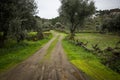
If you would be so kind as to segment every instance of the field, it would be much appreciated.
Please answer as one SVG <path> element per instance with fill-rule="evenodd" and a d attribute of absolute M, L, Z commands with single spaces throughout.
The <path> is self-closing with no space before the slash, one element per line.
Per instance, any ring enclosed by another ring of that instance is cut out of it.
<path fill-rule="evenodd" d="M 75 45 L 72 43 L 71 43 L 67 40 L 63 40 L 63 46 L 65 51 L 66 51 L 68 58 L 72 64 L 73 64 L 88 75 L 89 77 L 90 75 L 91 80 L 120 80 L 120 74 L 117 73 L 113 71 L 107 67 L 102 64 L 101 63 L 100 59 L 96 56 L 92 54 L 93 53 L 87 51 L 80 47 Z M 88 46 L 88 48 L 92 48 L 91 45 L 92 44 L 100 43 L 99 45 L 101 49 L 103 49 L 109 46 L 112 47 L 114 47 L 116 42 L 120 40 L 120 38 L 118 36 L 106 35 L 99 34 L 87 33 L 79 33 L 81 34 L 77 34 L 76 37 L 78 39 L 81 41 L 85 42 L 89 41 Z"/>
<path fill-rule="evenodd" d="M 103 34 L 105 35 L 97 33 L 80 33 L 75 35 L 77 36 L 75 38 L 79 40 L 80 41 L 84 42 L 84 43 L 88 42 L 88 46 L 87 47 L 91 49 L 92 47 L 92 45 L 97 44 L 99 44 L 97 45 L 101 48 L 99 49 L 104 49 L 108 47 L 110 47 L 114 48 L 115 47 L 117 42 L 120 41 L 120 37 L 118 36 L 113 35 L 115 36 L 111 35 Z M 120 45 L 119 44 L 119 46 L 120 46 Z"/>
<path fill-rule="evenodd" d="M 0 72 L 1 72 L 5 71 L 11 67 L 14 67 L 12 66 L 16 65 L 22 61 L 28 58 L 29 57 L 38 50 L 46 43 L 51 39 L 52 35 L 51 33 L 49 36 L 41 40 L 35 41 L 29 41 L 25 40 L 19 43 L 14 42 L 16 41 L 11 40 L 8 42 L 6 42 L 6 44 L 5 48 L 0 48 Z M 31 33 L 30 34 L 30 35 L 34 35 L 37 33 L 33 32 Z M 7 44 L 8 43 L 10 44 Z"/>

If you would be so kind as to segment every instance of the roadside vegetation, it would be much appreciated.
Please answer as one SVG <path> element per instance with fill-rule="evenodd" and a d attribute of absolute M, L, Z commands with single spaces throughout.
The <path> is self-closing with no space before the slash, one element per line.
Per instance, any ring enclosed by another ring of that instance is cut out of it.
<path fill-rule="evenodd" d="M 75 44 L 77 46 L 81 47 L 87 51 L 91 52 L 93 54 L 101 60 L 101 63 L 115 71 L 119 73 L 120 73 L 120 57 L 119 59 L 120 55 L 120 38 L 119 36 L 115 36 L 106 34 L 102 35 L 104 34 L 94 33 L 79 33 L 81 34 L 77 34 L 76 39 L 71 41 L 71 43 Z"/>
<path fill-rule="evenodd" d="M 103 64 L 107 67 L 108 67 L 114 71 L 120 73 L 120 39 L 119 35 L 120 29 L 120 9 L 113 9 L 109 10 L 97 11 L 95 9 L 94 2 L 86 0 L 69 0 L 67 1 L 61 0 L 62 5 L 59 12 L 60 14 L 60 18 L 55 19 L 58 20 L 61 18 L 61 20 L 65 20 L 65 22 L 63 21 L 61 21 L 62 27 L 61 25 L 61 29 L 64 24 L 65 28 L 63 32 L 67 32 L 68 34 L 66 39 L 75 45 L 81 47 L 95 56 L 99 59 L 101 64 Z M 60 28 L 59 31 L 61 31 Z M 82 34 L 79 34 L 80 33 Z"/>
<path fill-rule="evenodd" d="M 73 64 L 78 68 L 84 72 L 89 76 L 91 77 L 91 80 L 119 80 L 120 78 L 120 74 L 117 73 L 113 71 L 109 68 L 105 66 L 102 64 L 100 59 L 96 56 L 91 53 L 92 52 L 87 51 L 83 48 L 75 45 L 76 44 L 71 43 L 71 41 L 65 40 L 63 40 L 63 44 L 64 50 L 65 50 L 68 57 L 68 58 L 72 64 Z"/>
<path fill-rule="evenodd" d="M 35 41 L 31 40 L 27 41 L 29 40 L 25 40 L 19 43 L 15 42 L 17 41 L 11 40 L 10 41 L 6 43 L 6 47 L 2 48 L 0 48 L 0 72 L 6 71 L 8 69 L 14 66 L 23 61 L 29 57 L 33 54 L 38 50 L 46 43 L 52 38 L 52 33 L 51 35 L 50 31 L 48 36 L 48 32 L 46 32 L 45 31 L 45 36 L 46 34 L 47 33 L 47 35 L 44 39 Z M 29 33 L 29 35 L 30 37 L 34 35 L 35 37 L 36 32 L 33 32 Z"/>
<path fill-rule="evenodd" d="M 50 32 L 44 32 L 47 31 L 48 30 L 49 31 L 50 29 L 49 21 L 46 19 L 41 19 L 40 17 L 36 16 L 37 9 L 37 5 L 35 1 L 36 0 L 9 0 L 5 1 L 1 0 L 0 3 L 0 14 L 1 12 L 0 17 L 1 15 L 0 22 L 0 72 L 5 70 L 19 63 L 29 57 L 39 49 L 44 45 L 42 44 L 44 44 L 49 41 L 51 37 L 51 33 Z M 45 21 L 46 23 L 42 22 Z M 42 28 L 46 28 L 44 29 Z M 49 24 L 46 24 L 47 23 Z M 46 29 L 47 28 L 47 30 Z"/>

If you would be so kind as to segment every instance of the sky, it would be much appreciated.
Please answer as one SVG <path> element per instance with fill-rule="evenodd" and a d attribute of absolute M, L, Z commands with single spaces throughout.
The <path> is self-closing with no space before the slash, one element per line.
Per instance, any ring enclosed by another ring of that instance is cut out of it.
<path fill-rule="evenodd" d="M 41 17 L 41 18 L 45 18 L 49 19 L 54 18 L 58 16 L 59 16 L 58 10 L 61 5 L 60 1 L 58 0 L 35 0 L 37 4 L 38 8 L 38 12 L 39 11 L 37 15 Z"/>
<path fill-rule="evenodd" d="M 38 8 L 38 10 L 37 8 L 38 12 L 37 15 L 41 17 L 42 18 L 51 19 L 56 17 L 59 16 L 58 10 L 61 5 L 60 1 L 58 0 L 35 0 L 37 4 Z M 120 0 L 94 0 L 96 8 L 97 8 L 97 10 L 114 9 L 112 8 L 120 8 Z"/>

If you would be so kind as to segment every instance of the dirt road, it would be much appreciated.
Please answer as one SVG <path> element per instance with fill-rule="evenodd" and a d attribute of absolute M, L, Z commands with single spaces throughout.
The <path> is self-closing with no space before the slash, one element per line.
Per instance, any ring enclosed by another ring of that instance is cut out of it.
<path fill-rule="evenodd" d="M 62 34 L 61 37 L 60 35 L 58 41 L 56 45 L 52 51 L 50 55 L 50 58 L 43 60 L 46 54 L 47 54 L 47 50 L 53 41 L 57 38 L 59 37 L 56 36 L 49 41 L 45 46 L 38 51 L 32 56 L 18 65 L 16 67 L 1 75 L 0 76 L 0 80 L 88 80 L 85 75 L 74 66 L 68 61 L 63 49 L 61 42 L 62 38 Z"/>

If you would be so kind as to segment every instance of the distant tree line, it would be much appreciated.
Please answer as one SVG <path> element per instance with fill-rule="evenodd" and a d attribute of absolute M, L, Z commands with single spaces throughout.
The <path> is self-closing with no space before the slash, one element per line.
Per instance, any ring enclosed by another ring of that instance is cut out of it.
<path fill-rule="evenodd" d="M 104 10 L 100 10 L 95 12 L 100 14 L 98 15 L 105 15 L 105 14 L 109 15 L 111 13 L 118 12 L 116 13 L 120 12 L 120 9 L 118 8 L 114 8 L 116 9 Z"/>
<path fill-rule="evenodd" d="M 116 15 L 113 15 L 104 19 L 102 25 L 101 24 L 102 30 L 102 32 L 109 32 L 116 33 L 120 33 L 120 14 Z"/>
<path fill-rule="evenodd" d="M 99 16 L 101 19 L 101 32 L 104 33 L 108 32 L 115 33 L 119 34 L 120 30 L 120 9 L 116 8 L 118 9 L 103 10 L 101 12 L 101 10 L 96 12 L 98 13 L 97 16 Z"/>

